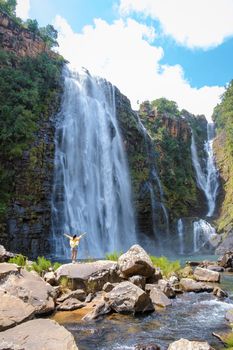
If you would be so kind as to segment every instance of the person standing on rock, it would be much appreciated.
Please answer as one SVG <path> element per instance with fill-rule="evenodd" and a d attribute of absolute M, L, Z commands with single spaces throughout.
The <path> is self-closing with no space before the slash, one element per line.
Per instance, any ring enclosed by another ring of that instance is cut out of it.
<path fill-rule="evenodd" d="M 77 258 L 77 252 L 80 239 L 86 234 L 84 232 L 82 235 L 78 236 L 76 234 L 72 236 L 68 235 L 69 234 L 65 234 L 63 235 L 67 237 L 67 239 L 68 237 L 70 241 L 71 253 L 71 257 L 72 263 L 75 263 Z"/>

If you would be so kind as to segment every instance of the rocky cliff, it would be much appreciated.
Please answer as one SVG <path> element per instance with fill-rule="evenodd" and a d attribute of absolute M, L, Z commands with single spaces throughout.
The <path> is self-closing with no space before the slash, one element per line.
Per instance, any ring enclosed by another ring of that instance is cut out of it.
<path fill-rule="evenodd" d="M 62 89 L 61 71 L 64 62 L 62 58 L 49 52 L 43 40 L 29 31 L 16 24 L 13 19 L 4 14 L 0 14 L 1 71 L 0 76 L 1 93 L 0 100 L 0 183 L 0 236 L 1 242 L 13 251 L 20 252 L 29 256 L 44 255 L 50 251 L 49 242 L 50 216 L 50 200 L 52 189 L 54 146 L 55 115 L 59 108 Z"/>

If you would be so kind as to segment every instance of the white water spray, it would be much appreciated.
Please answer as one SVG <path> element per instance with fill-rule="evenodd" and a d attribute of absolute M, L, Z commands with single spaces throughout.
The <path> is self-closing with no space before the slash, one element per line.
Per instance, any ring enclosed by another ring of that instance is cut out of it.
<path fill-rule="evenodd" d="M 215 228 L 211 226 L 208 222 L 202 219 L 199 220 L 194 222 L 193 223 L 193 252 L 195 253 L 201 250 L 207 243 L 207 242 L 211 242 L 211 239 L 216 237 L 216 232 Z"/>
<path fill-rule="evenodd" d="M 180 218 L 177 223 L 177 229 L 179 241 L 179 254 L 184 254 L 184 228 L 182 219 Z"/>
<path fill-rule="evenodd" d="M 52 201 L 52 227 L 56 256 L 69 257 L 69 244 L 62 233 L 76 234 L 82 231 L 88 232 L 80 244 L 80 250 L 79 257 L 103 257 L 106 252 L 125 250 L 136 241 L 134 215 L 131 200 L 131 189 L 127 163 L 116 117 L 114 87 L 103 79 L 91 77 L 87 71 L 81 74 L 73 73 L 66 70 L 64 74 L 65 88 L 63 101 L 56 132 L 55 147 L 55 166 L 54 185 Z"/>

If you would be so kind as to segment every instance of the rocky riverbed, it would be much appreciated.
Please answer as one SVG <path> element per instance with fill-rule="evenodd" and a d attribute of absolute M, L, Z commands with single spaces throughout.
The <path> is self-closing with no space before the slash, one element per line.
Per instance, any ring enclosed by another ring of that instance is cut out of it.
<path fill-rule="evenodd" d="M 104 350 L 109 349 L 161 350 L 198 349 L 202 350 L 214 348 L 219 349 L 223 346 L 218 339 L 213 337 L 212 332 L 229 331 L 228 321 L 224 318 L 226 313 L 228 319 L 231 323 L 233 316 L 231 312 L 233 308 L 231 297 L 222 287 L 227 278 L 228 287 L 232 284 L 233 278 L 230 271 L 233 267 L 233 254 L 229 252 L 218 262 L 189 263 L 184 269 L 165 278 L 162 271 L 154 267 L 147 253 L 138 245 L 134 245 L 115 262 L 105 260 L 96 262 L 69 264 L 64 264 L 55 272 L 51 271 L 45 274 L 42 279 L 36 272 L 3 261 L 9 259 L 10 254 L 1 249 L 0 266 L 0 292 L 2 301 L 0 305 L 0 343 L 5 344 L 3 349 L 42 349 L 77 349 L 81 350 L 94 349 Z M 37 339 L 38 329 L 43 336 Z M 224 277 L 227 270 L 228 276 Z"/>

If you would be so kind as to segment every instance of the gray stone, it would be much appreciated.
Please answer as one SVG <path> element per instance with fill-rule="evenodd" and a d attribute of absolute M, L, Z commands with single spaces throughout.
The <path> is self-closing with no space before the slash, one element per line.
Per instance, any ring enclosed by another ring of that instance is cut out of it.
<path fill-rule="evenodd" d="M 149 256 L 146 252 L 141 246 L 136 244 L 131 247 L 126 253 L 120 256 L 118 260 L 119 268 L 123 276 L 123 277 L 128 278 L 135 275 L 139 275 L 147 277 L 151 277 L 154 273 L 155 269 Z"/>
<path fill-rule="evenodd" d="M 188 278 L 182 278 L 180 281 L 180 286 L 183 291 L 188 292 L 197 292 L 195 293 L 204 292 L 212 292 L 214 288 L 215 287 L 206 284 L 202 282 L 198 282 L 192 279 Z"/>
<path fill-rule="evenodd" d="M 144 290 L 145 288 L 146 281 L 146 277 L 138 275 L 136 275 L 129 277 L 128 281 L 129 280 L 132 283 L 139 287 L 140 288 Z"/>
<path fill-rule="evenodd" d="M 216 283 L 220 282 L 220 273 L 215 271 L 210 270 L 199 267 L 197 267 L 194 271 L 194 276 L 197 281 L 208 282 L 214 282 Z"/>
<path fill-rule="evenodd" d="M 2 331 L 12 327 L 25 321 L 29 319 L 33 316 L 35 312 L 35 308 L 29 304 L 25 303 L 20 299 L 0 289 L 0 301 L 1 299 L 0 308 L 0 331 Z"/>
<path fill-rule="evenodd" d="M 5 263 L 0 263 L 0 281 L 7 277 L 8 275 L 13 274 L 15 275 L 19 273 L 19 269 L 21 269 L 15 264 L 9 263 L 3 262 Z"/>
<path fill-rule="evenodd" d="M 150 311 L 154 310 L 153 305 L 147 293 L 140 288 L 130 282 L 121 282 L 110 292 L 105 295 L 104 299 L 110 306 L 114 311 L 121 313 L 133 313 Z"/>
<path fill-rule="evenodd" d="M 161 350 L 161 348 L 157 345 L 153 343 L 149 343 L 151 344 L 138 344 L 133 348 L 136 350 Z"/>
<path fill-rule="evenodd" d="M 86 304 L 82 302 L 77 299 L 73 298 L 68 298 L 70 299 L 67 299 L 57 306 L 57 310 L 60 311 L 69 311 L 79 309 L 85 306 L 86 306 Z"/>
<path fill-rule="evenodd" d="M 53 286 L 56 286 L 57 284 L 57 280 L 54 272 L 52 271 L 45 273 L 45 275 L 43 277 L 46 282 Z"/>
<path fill-rule="evenodd" d="M 186 339 L 181 339 L 179 340 L 178 340 L 169 345 L 168 350 L 214 350 L 207 342 L 191 341 L 190 341 Z"/>
<path fill-rule="evenodd" d="M 217 296 L 219 298 L 223 298 L 228 297 L 228 293 L 223 290 L 220 288 L 219 287 L 215 287 L 213 291 L 213 295 Z"/>
<path fill-rule="evenodd" d="M 224 268 L 233 268 L 233 252 L 231 251 L 226 251 L 222 257 L 218 259 L 218 265 Z M 233 237 L 232 238 L 233 240 Z"/>
<path fill-rule="evenodd" d="M 78 350 L 73 337 L 65 328 L 54 321 L 47 319 L 36 319 L 24 323 L 13 328 L 0 333 L 0 344 L 4 343 L 12 344 L 13 349 L 17 350 L 16 345 L 19 349 L 28 350 L 40 350 L 44 349 L 49 350 Z"/>
<path fill-rule="evenodd" d="M 224 270 L 224 268 L 220 266 L 216 265 L 208 265 L 207 268 L 209 270 L 219 272 L 223 272 Z"/>
<path fill-rule="evenodd" d="M 99 317 L 110 313 L 112 310 L 108 303 L 104 302 L 105 301 L 101 301 L 95 306 L 94 310 L 84 316 L 83 319 L 85 321 L 91 321 L 91 320 L 99 318 Z"/>
<path fill-rule="evenodd" d="M 233 309 L 231 309 L 227 311 L 225 316 L 226 320 L 230 322 L 231 323 L 233 323 Z"/>
<path fill-rule="evenodd" d="M 226 252 L 233 251 L 233 231 L 231 231 L 225 239 L 223 239 L 222 243 L 219 245 L 215 251 L 215 254 L 219 255 L 221 254 L 225 254 Z"/>
<path fill-rule="evenodd" d="M 150 298 L 153 304 L 162 307 L 166 307 L 172 304 L 170 299 L 156 286 L 155 285 L 150 289 L 149 294 Z"/>
<path fill-rule="evenodd" d="M 105 291 L 107 293 L 111 291 L 116 285 L 116 283 L 112 283 L 109 282 L 105 283 L 103 287 L 103 291 Z"/>
<path fill-rule="evenodd" d="M 158 286 L 161 291 L 169 298 L 175 298 L 176 295 L 173 288 L 171 286 L 169 282 L 163 279 L 162 279 L 158 281 Z"/>
<path fill-rule="evenodd" d="M 68 293 L 64 294 L 56 300 L 58 301 L 56 302 L 62 302 L 70 298 L 78 299 L 80 301 L 85 301 L 86 297 L 86 295 L 85 291 L 81 290 L 82 289 L 78 289 L 73 291 L 72 291 Z"/>

